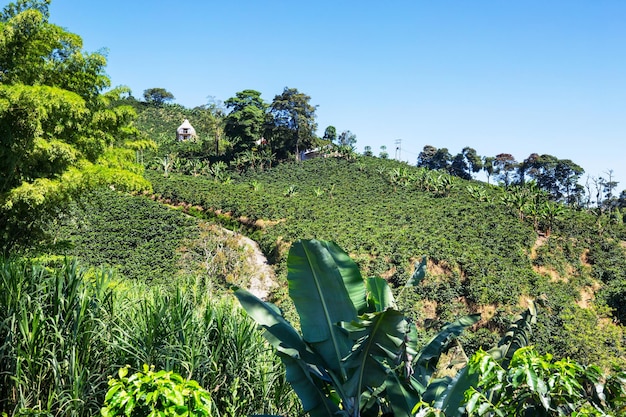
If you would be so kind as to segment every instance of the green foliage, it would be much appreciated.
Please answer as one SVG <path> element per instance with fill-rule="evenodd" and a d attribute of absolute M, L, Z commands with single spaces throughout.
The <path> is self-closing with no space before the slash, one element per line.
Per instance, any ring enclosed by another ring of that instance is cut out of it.
<path fill-rule="evenodd" d="M 65 260 L 50 268 L 22 261 L 0 260 L 0 412 L 23 414 L 28 412 L 73 415 L 94 415 L 101 405 L 103 388 L 107 385 L 105 378 L 112 363 L 107 344 L 107 328 L 113 309 L 112 291 L 109 285 L 110 275 L 104 272 L 87 273 L 74 262 Z"/>
<path fill-rule="evenodd" d="M 283 269 L 286 252 L 279 250 L 278 242 L 291 242 L 302 236 L 335 241 L 358 259 L 361 268 L 368 274 L 391 274 L 391 282 L 401 282 L 410 267 L 409 260 L 417 253 L 428 253 L 434 262 L 444 261 L 466 279 L 455 283 L 459 296 L 471 297 L 473 302 L 515 304 L 525 290 L 531 291 L 529 284 L 533 277 L 532 266 L 524 251 L 533 241 L 532 229 L 510 217 L 506 211 L 487 202 L 476 203 L 469 199 L 465 189 L 453 183 L 437 188 L 427 179 L 411 181 L 394 189 L 388 182 L 388 173 L 399 171 L 420 179 L 422 170 L 393 161 L 367 158 L 360 160 L 363 169 L 355 169 L 355 162 L 331 158 L 321 158 L 297 163 L 283 164 L 263 173 L 248 172 L 228 185 L 215 184 L 203 178 L 173 175 L 166 181 L 158 180 L 150 173 L 156 191 L 162 198 L 202 207 L 207 211 L 220 211 L 235 219 L 244 216 L 250 220 L 273 224 L 262 229 L 258 242 L 272 261 Z M 253 192 L 248 184 L 255 181 L 263 192 Z M 283 198 L 296 192 L 295 198 Z M 382 174 L 376 170 L 383 167 Z"/>
<path fill-rule="evenodd" d="M 163 104 L 159 106 L 155 106 L 140 102 L 131 97 L 124 101 L 134 107 L 138 115 L 135 124 L 138 130 L 158 144 L 158 149 L 152 149 L 146 152 L 144 157 L 145 165 L 148 169 L 162 170 L 164 158 L 172 159 L 172 155 L 176 155 L 175 162 L 168 167 L 168 171 L 197 176 L 202 175 L 212 176 L 211 167 L 218 163 L 222 163 L 232 157 L 232 139 L 228 139 L 224 131 L 226 122 L 225 110 L 218 102 L 213 102 L 206 105 L 189 108 L 176 104 Z M 176 136 L 176 130 L 184 119 L 188 119 L 195 129 L 197 134 L 193 140 L 179 141 Z M 254 156 L 259 156 L 257 151 Z"/>
<path fill-rule="evenodd" d="M 168 286 L 121 279 L 108 273 L 85 271 L 72 262 L 53 260 L 49 266 L 23 261 L 0 261 L 0 414 L 94 416 L 104 404 L 108 375 L 117 374 L 119 368 L 129 363 L 131 372 L 142 370 L 145 363 L 168 373 L 172 371 L 187 379 L 194 378 L 203 388 L 212 392 L 214 408 L 220 415 L 235 416 L 263 413 L 293 415 L 298 411 L 297 402 L 285 379 L 279 360 L 270 352 L 254 324 L 229 300 L 218 300 L 194 279 L 177 281 L 175 290 Z"/>
<path fill-rule="evenodd" d="M 23 2 L 6 6 L 0 22 L 0 168 L 4 175 L 0 183 L 0 248 L 9 249 L 19 242 L 36 238 L 43 222 L 54 216 L 66 201 L 84 189 L 96 185 L 114 185 L 127 190 L 149 190 L 149 184 L 142 178 L 140 169 L 131 163 L 120 166 L 117 159 L 101 166 L 112 154 L 106 152 L 113 146 L 123 146 L 137 138 L 138 132 L 130 126 L 134 115 L 132 108 L 118 104 L 120 97 L 128 91 L 120 87 L 103 94 L 102 90 L 110 84 L 104 72 L 106 61 L 102 55 L 83 53 L 80 37 L 48 22 L 48 1 Z"/>
<path fill-rule="evenodd" d="M 415 325 L 395 308 L 395 303 L 385 280 L 378 278 L 363 279 L 357 266 L 344 251 L 332 242 L 312 240 L 306 240 L 293 243 L 288 258 L 288 270 L 289 294 L 298 312 L 302 334 L 296 331 L 275 307 L 258 299 L 244 289 L 236 289 L 235 294 L 244 308 L 264 329 L 264 335 L 276 350 L 287 369 L 287 378 L 300 398 L 304 408 L 311 416 L 327 416 L 339 414 L 347 416 L 369 415 L 390 412 L 397 416 L 410 416 L 421 395 L 425 392 L 441 355 L 460 332 L 477 321 L 479 316 L 466 316 L 444 327 L 439 333 L 418 352 Z M 424 268 L 419 269 L 408 285 L 416 285 L 423 275 Z"/>
<path fill-rule="evenodd" d="M 451 416 L 462 416 L 465 412 L 465 394 L 470 388 L 478 386 L 478 375 L 469 373 L 469 369 L 466 365 L 455 376 L 445 376 L 431 382 L 424 396 L 424 400 L 436 410 L 440 410 Z M 516 350 L 527 345 L 532 334 L 532 326 L 536 321 L 536 312 L 534 304 L 530 303 L 529 309 L 516 318 L 497 345 L 489 350 L 488 354 L 499 363 L 508 364 Z M 426 406 L 422 411 L 427 412 L 432 409 Z"/>
<path fill-rule="evenodd" d="M 589 333 L 594 355 L 591 360 L 573 343 L 563 343 L 569 337 L 562 331 L 564 321 L 575 328 L 578 319 L 590 325 L 589 314 L 602 324 L 607 311 L 602 305 L 611 307 L 609 314 L 621 320 L 623 308 L 622 298 L 626 258 L 619 229 L 603 223 L 601 229 L 595 216 L 565 207 L 560 215 L 553 219 L 550 237 L 545 237 L 547 222 L 524 208 L 544 203 L 547 197 L 528 184 L 524 187 L 513 187 L 506 193 L 517 196 L 511 203 L 503 201 L 504 192 L 498 187 L 451 178 L 448 174 L 409 166 L 395 161 L 361 156 L 357 161 L 325 158 L 282 164 L 262 173 L 249 171 L 241 175 L 233 175 L 231 184 L 217 184 L 201 177 L 172 175 L 166 182 L 149 173 L 156 191 L 162 198 L 202 207 L 205 214 L 236 230 L 253 235 L 281 277 L 286 275 L 286 247 L 299 237 L 333 240 L 351 254 L 366 275 L 383 275 L 397 288 L 412 270 L 415 254 L 428 253 L 430 274 L 424 281 L 420 293 L 411 295 L 410 315 L 420 322 L 425 319 L 451 321 L 456 315 L 469 313 L 469 306 L 482 306 L 497 313 L 496 317 L 486 316 L 481 324 L 497 334 L 507 328 L 507 317 L 518 312 L 520 300 L 548 295 L 551 308 L 541 317 L 537 332 L 541 353 L 552 352 L 559 357 L 569 356 L 581 362 L 592 360 L 604 366 L 612 364 L 606 359 L 612 356 L 621 362 L 626 357 L 620 343 L 610 342 L 608 335 L 621 341 L 622 327 L 595 326 L 595 333 Z M 562 317 L 563 308 L 552 308 L 575 304 L 588 305 L 589 312 Z M 294 198 L 284 198 L 289 189 L 298 192 Z M 261 192 L 253 191 L 249 184 L 254 182 Z M 407 296 L 397 299 L 403 304 Z"/>
<path fill-rule="evenodd" d="M 107 189 L 103 189 L 84 195 L 74 207 L 70 217 L 64 217 L 50 232 L 57 241 L 63 241 L 68 248 L 64 252 L 92 266 L 108 266 L 117 268 L 122 276 L 131 279 L 168 281 L 173 277 L 177 270 L 177 251 L 185 239 L 191 239 L 197 235 L 196 222 L 179 211 L 172 210 L 144 197 L 135 197 Z"/>
<path fill-rule="evenodd" d="M 199 232 L 197 236 L 189 236 L 181 242 L 179 263 L 179 272 L 176 274 L 196 281 L 193 286 L 216 295 L 221 295 L 229 290 L 232 285 L 249 288 L 251 283 L 251 278 L 258 274 L 257 266 L 249 261 L 253 254 L 249 247 L 242 245 L 241 236 L 225 228 L 204 222 L 199 222 Z"/>
<path fill-rule="evenodd" d="M 265 126 L 268 104 L 261 99 L 261 93 L 254 90 L 245 90 L 236 94 L 236 96 L 225 101 L 225 106 L 231 110 L 225 119 L 225 125 L 224 130 L 231 140 L 233 144 L 233 153 L 238 154 L 244 151 L 249 150 L 256 146 L 256 142 L 261 140 Z"/>
<path fill-rule="evenodd" d="M 143 96 L 145 101 L 150 104 L 157 105 L 155 106 L 160 106 L 167 102 L 174 100 L 174 95 L 170 92 L 163 88 L 150 88 L 145 90 L 144 91 Z"/>
<path fill-rule="evenodd" d="M 143 372 L 138 372 L 127 377 L 129 367 L 121 368 L 118 373 L 119 379 L 109 379 L 109 389 L 105 397 L 105 406 L 101 410 L 101 416 L 106 417 L 112 417 L 124 415 L 129 417 L 172 416 L 188 415 L 209 417 L 216 414 L 210 393 L 200 387 L 196 381 L 186 380 L 176 373 L 171 371 L 155 371 L 144 364 Z"/>
<path fill-rule="evenodd" d="M 468 416 L 560 416 L 564 415 L 589 416 L 621 415 L 626 411 L 624 399 L 626 392 L 626 374 L 622 372 L 611 376 L 603 375 L 600 369 L 594 366 L 583 366 L 567 359 L 553 361 L 552 354 L 540 355 L 531 347 L 523 347 L 515 352 L 508 367 L 503 367 L 490 355 L 480 350 L 470 361 L 469 366 L 470 374 L 479 374 L 479 386 L 470 388 L 466 393 Z"/>
<path fill-rule="evenodd" d="M 315 121 L 315 113 L 316 107 L 310 104 L 310 97 L 300 92 L 294 88 L 285 88 L 282 93 L 275 96 L 269 108 L 269 115 L 271 115 L 270 127 L 268 134 L 269 143 L 273 151 L 277 154 L 279 158 L 284 159 L 290 154 L 295 155 L 299 160 L 299 152 L 313 148 L 316 140 L 315 132 L 317 128 L 317 124 Z"/>

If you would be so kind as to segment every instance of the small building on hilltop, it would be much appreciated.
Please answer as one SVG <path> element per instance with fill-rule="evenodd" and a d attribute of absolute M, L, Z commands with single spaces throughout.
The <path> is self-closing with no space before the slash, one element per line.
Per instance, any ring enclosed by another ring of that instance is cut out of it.
<path fill-rule="evenodd" d="M 177 138 L 179 141 L 183 141 L 197 138 L 197 135 L 195 130 L 192 125 L 191 125 L 187 119 L 185 119 L 183 123 L 178 127 L 177 132 Z"/>

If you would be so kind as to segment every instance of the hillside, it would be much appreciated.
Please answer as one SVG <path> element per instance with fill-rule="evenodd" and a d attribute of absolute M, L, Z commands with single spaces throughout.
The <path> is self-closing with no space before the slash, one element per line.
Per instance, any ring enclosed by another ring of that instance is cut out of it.
<path fill-rule="evenodd" d="M 450 415 L 626 415 L 626 190 L 618 198 L 612 175 L 580 185 L 583 169 L 571 160 L 535 152 L 519 163 L 511 154 L 479 155 L 468 145 L 458 154 L 426 144 L 413 166 L 390 159 L 383 145 L 377 159 L 368 145 L 361 156 L 355 153 L 356 134 L 329 125 L 321 137 L 312 97 L 289 86 L 267 103 L 258 90 L 246 89 L 232 97 L 190 109 L 171 103 L 175 96 L 161 87 L 146 89 L 140 102 L 125 85 L 112 88 L 103 53 L 82 51 L 82 37 L 50 22 L 49 0 L 19 0 L 0 10 L 0 173 L 0 416 L 242 415 L 379 416 Z M 498 186 L 471 180 L 481 170 Z M 183 134 L 174 137 L 174 130 L 185 119 Z"/>
<path fill-rule="evenodd" d="M 170 174 L 167 178 L 155 171 L 146 172 L 154 187 L 153 199 L 179 207 L 196 216 L 214 221 L 247 235 L 257 241 L 275 269 L 282 286 L 274 290 L 273 299 L 287 309 L 285 293 L 285 256 L 291 242 L 301 238 L 315 238 L 335 241 L 355 259 L 365 274 L 382 276 L 397 287 L 404 283 L 421 257 L 428 257 L 428 277 L 416 293 L 406 293 L 398 300 L 423 326 L 446 322 L 461 314 L 480 311 L 484 316 L 477 328 L 463 340 L 470 351 L 494 342 L 506 328 L 511 314 L 524 308 L 527 299 L 542 299 L 544 306 L 535 336 L 536 343 L 545 351 L 605 365 L 624 361 L 621 301 L 626 258 L 619 236 L 620 229 L 606 226 L 599 234 L 597 219 L 585 213 L 567 210 L 554 220 L 550 236 L 534 228 L 533 221 L 521 220 L 517 212 L 503 203 L 502 189 L 408 166 L 395 161 L 361 157 L 356 160 L 321 158 L 299 163 L 282 164 L 270 170 L 235 175 L 225 184 L 210 177 Z M 90 253 L 79 240 L 75 240 L 77 254 Z M 475 186 L 484 189 L 483 197 L 477 198 Z M 394 180 L 399 175 L 414 179 L 403 182 Z"/>

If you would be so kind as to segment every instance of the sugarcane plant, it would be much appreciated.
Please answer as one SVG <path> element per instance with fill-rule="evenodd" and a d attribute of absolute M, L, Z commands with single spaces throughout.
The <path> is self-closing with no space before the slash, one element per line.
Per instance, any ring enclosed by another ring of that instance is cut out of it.
<path fill-rule="evenodd" d="M 446 381 L 437 379 L 438 384 L 430 384 L 437 367 L 439 357 L 451 346 L 451 342 L 466 328 L 479 321 L 479 314 L 464 316 L 444 326 L 438 334 L 418 351 L 416 325 L 397 308 L 391 289 L 382 277 L 363 278 L 355 262 L 333 242 L 313 240 L 299 240 L 292 245 L 287 260 L 289 294 L 299 315 L 301 333 L 288 322 L 277 307 L 259 299 L 244 289 L 236 288 L 234 293 L 246 311 L 264 330 L 264 336 L 276 350 L 286 368 L 286 377 L 301 400 L 305 412 L 312 416 L 376 416 L 382 414 L 410 417 L 418 405 L 431 389 L 441 389 Z M 407 288 L 415 286 L 425 277 L 427 261 L 423 258 L 406 284 Z M 464 390 L 455 395 L 461 402 Z"/>

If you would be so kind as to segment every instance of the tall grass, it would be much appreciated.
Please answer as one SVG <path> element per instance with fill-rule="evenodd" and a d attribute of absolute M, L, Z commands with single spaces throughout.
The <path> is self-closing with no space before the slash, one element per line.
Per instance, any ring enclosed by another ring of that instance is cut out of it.
<path fill-rule="evenodd" d="M 95 416 L 103 403 L 108 377 L 127 364 L 139 371 L 145 363 L 159 369 L 172 370 L 197 381 L 211 393 L 222 416 L 238 416 L 250 414 L 297 414 L 299 405 L 286 382 L 279 363 L 251 322 L 230 299 L 215 300 L 208 292 L 185 286 L 176 288 L 143 284 L 135 280 L 122 280 L 102 271 L 96 272 L 83 270 L 75 262 L 67 261 L 53 267 L 13 260 L 0 260 L 0 411 L 10 415 L 31 414 L 74 416 Z"/>
<path fill-rule="evenodd" d="M 254 414 L 283 414 L 292 415 L 298 410 L 299 404 L 284 377 L 282 366 L 258 332 L 256 326 L 230 298 L 214 299 L 206 292 L 196 290 L 192 287 L 178 288 L 166 294 L 161 288 L 138 291 L 136 287 L 128 289 L 113 326 L 114 339 L 119 353 L 119 365 L 126 364 L 139 370 L 144 363 L 152 364 L 158 369 L 173 370 L 198 382 L 212 393 L 214 402 L 222 415 L 239 416 Z"/>
<path fill-rule="evenodd" d="M 21 261 L 1 261 L 0 269 L 0 410 L 11 414 L 22 413 L 28 410 L 47 411 L 70 416 L 89 415 L 99 408 L 102 394 L 106 387 L 106 379 L 102 376 L 110 371 L 108 347 L 105 343 L 106 325 L 111 315 L 112 293 L 108 286 L 109 278 L 104 272 L 87 275 L 73 262 L 66 261 L 57 268 L 51 269 Z"/>

